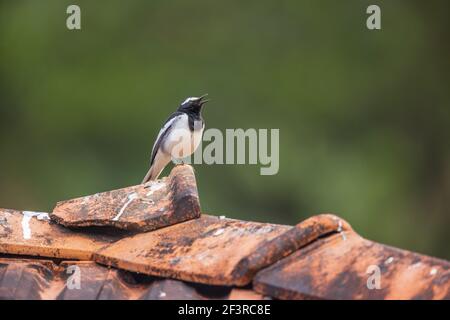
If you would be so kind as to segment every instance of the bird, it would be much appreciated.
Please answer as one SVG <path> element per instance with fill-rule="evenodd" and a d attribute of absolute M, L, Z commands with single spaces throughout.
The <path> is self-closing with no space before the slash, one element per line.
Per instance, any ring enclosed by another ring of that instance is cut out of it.
<path fill-rule="evenodd" d="M 158 135 L 152 149 L 150 167 L 141 184 L 144 184 L 157 179 L 162 171 L 172 159 L 175 162 L 193 154 L 198 147 L 201 141 L 205 125 L 202 115 L 202 109 L 205 104 L 211 100 L 206 99 L 209 94 L 205 94 L 199 97 L 190 97 L 184 100 L 179 106 L 175 112 L 171 114 L 165 122 Z"/>

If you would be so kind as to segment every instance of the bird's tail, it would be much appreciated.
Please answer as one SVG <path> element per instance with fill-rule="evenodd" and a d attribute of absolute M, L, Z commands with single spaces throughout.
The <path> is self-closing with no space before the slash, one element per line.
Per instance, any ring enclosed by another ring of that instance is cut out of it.
<path fill-rule="evenodd" d="M 151 165 L 149 170 L 145 176 L 142 182 L 142 184 L 152 181 L 157 179 L 164 168 L 170 161 L 171 157 L 170 156 L 160 152 L 158 152 L 152 164 Z"/>
<path fill-rule="evenodd" d="M 148 171 L 144 178 L 142 182 L 142 184 L 147 183 L 149 181 L 156 179 L 156 176 L 155 178 L 153 172 L 154 167 L 152 165 Z"/>

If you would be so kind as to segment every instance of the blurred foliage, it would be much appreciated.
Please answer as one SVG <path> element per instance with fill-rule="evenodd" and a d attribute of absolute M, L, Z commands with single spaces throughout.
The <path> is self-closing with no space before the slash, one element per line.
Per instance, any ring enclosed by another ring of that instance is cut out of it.
<path fill-rule="evenodd" d="M 209 128 L 280 128 L 280 170 L 277 176 L 259 176 L 259 165 L 197 165 L 196 170 L 203 211 L 242 219 L 294 224 L 311 215 L 323 212 L 334 212 L 348 220 L 359 233 L 373 240 L 449 259 L 450 227 L 449 68 L 449 1 L 331 1 L 181 1 L 68 1 L 64 0 L 26 1 L 9 0 L 0 3 L 0 207 L 51 211 L 56 201 L 139 183 L 147 169 L 152 144 L 162 123 L 184 98 L 208 92 L 213 100 L 203 113 Z M 82 8 L 82 31 L 68 31 L 65 25 L 67 5 L 76 3 Z M 379 3 L 382 10 L 382 31 L 369 31 L 365 26 L 367 5 Z"/>

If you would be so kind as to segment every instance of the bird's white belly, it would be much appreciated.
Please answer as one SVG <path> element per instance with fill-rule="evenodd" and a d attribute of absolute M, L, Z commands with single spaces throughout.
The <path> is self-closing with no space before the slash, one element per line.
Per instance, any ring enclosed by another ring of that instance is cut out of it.
<path fill-rule="evenodd" d="M 188 121 L 188 115 L 183 115 L 177 120 L 172 129 L 165 140 L 164 147 L 164 151 L 170 154 L 172 158 L 176 159 L 180 159 L 191 155 L 197 148 L 201 142 L 203 132 L 203 128 L 198 128 L 194 131 L 190 131 Z"/>

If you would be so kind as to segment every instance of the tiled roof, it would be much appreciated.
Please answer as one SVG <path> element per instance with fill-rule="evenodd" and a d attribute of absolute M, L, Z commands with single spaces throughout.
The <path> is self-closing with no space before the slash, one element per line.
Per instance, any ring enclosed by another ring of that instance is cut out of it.
<path fill-rule="evenodd" d="M 361 237 L 342 218 L 329 214 L 314 216 L 294 226 L 242 221 L 200 213 L 200 204 L 193 170 L 189 165 L 175 167 L 168 178 L 147 184 L 94 195 L 58 203 L 51 214 L 0 209 L 0 299 L 271 299 L 450 299 L 450 262 L 371 242 Z M 80 276 L 80 285 L 74 288 L 67 285 L 75 266 Z M 377 271 L 380 275 L 378 288 L 372 281 Z"/>
<path fill-rule="evenodd" d="M 256 293 L 250 289 L 240 288 L 211 286 L 185 282 L 176 280 L 158 278 L 129 272 L 124 270 L 107 268 L 90 261 L 64 261 L 56 263 L 51 260 L 14 258 L 0 258 L 0 299 L 56 299 L 67 300 L 80 299 L 84 300 L 109 299 L 115 300 L 120 299 L 164 300 L 169 299 L 184 299 L 188 300 L 195 299 L 228 299 L 232 300 L 243 299 L 256 300 L 263 299 L 262 295 Z M 79 288 L 69 289 L 67 282 L 72 273 L 69 268 L 74 266 L 78 267 L 82 276 Z"/>

